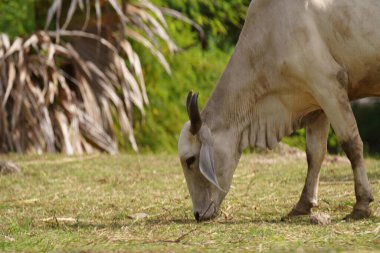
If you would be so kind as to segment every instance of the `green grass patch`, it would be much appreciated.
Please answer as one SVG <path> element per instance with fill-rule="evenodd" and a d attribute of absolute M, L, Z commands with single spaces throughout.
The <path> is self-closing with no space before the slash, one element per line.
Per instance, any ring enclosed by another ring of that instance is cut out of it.
<path fill-rule="evenodd" d="M 296 202 L 302 189 L 306 171 L 305 157 L 300 156 L 286 156 L 272 153 L 244 155 L 235 174 L 232 189 L 222 206 L 223 212 L 216 220 L 199 224 L 194 222 L 188 193 L 179 163 L 175 155 L 125 155 L 111 156 L 99 155 L 79 157 L 51 156 L 9 156 L 1 158 L 14 160 L 23 167 L 23 175 L 0 176 L 0 252 L 150 252 L 247 251 L 264 252 L 375 251 L 380 250 L 380 206 L 376 200 L 372 205 L 374 217 L 363 221 L 345 222 L 341 219 L 350 212 L 354 202 L 353 181 L 349 163 L 342 158 L 329 157 L 323 167 L 320 186 L 320 211 L 331 215 L 332 224 L 327 226 L 311 225 L 309 219 L 305 217 L 285 222 L 279 221 Z M 375 199 L 379 198 L 380 186 L 380 161 L 367 158 L 367 166 Z M 140 212 L 149 216 L 138 220 L 130 217 Z"/>

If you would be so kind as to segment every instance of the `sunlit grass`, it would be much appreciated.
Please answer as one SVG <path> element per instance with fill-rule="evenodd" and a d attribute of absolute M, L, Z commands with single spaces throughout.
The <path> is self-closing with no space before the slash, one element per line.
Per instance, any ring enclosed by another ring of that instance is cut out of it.
<path fill-rule="evenodd" d="M 180 166 L 175 155 L 135 155 L 70 157 L 58 156 L 11 156 L 5 158 L 14 160 L 23 167 L 24 175 L 0 176 L 0 252 L 90 251 L 94 252 L 167 251 L 200 251 L 205 249 L 222 252 L 234 250 L 245 251 L 318 251 L 322 250 L 343 251 L 380 250 L 380 206 L 376 200 L 372 206 L 375 217 L 364 221 L 345 222 L 341 219 L 349 213 L 354 202 L 353 183 L 350 165 L 345 159 L 329 157 L 323 167 L 320 186 L 320 212 L 331 214 L 332 224 L 327 226 L 311 225 L 309 218 L 305 217 L 285 222 L 280 221 L 296 202 L 302 189 L 306 170 L 306 163 L 303 156 L 271 154 L 249 154 L 243 157 L 236 172 L 232 188 L 222 207 L 224 213 L 214 221 L 198 224 L 193 219 L 190 201 Z M 380 196 L 380 161 L 368 159 L 367 165 L 375 199 Z M 147 214 L 147 218 L 133 219 L 137 213 Z"/>

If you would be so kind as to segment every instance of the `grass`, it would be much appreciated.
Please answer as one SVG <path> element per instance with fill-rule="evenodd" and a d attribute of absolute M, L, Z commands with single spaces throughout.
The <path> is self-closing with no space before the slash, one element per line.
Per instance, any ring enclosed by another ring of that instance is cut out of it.
<path fill-rule="evenodd" d="M 271 153 L 243 156 L 234 177 L 233 186 L 223 205 L 223 214 L 214 221 L 198 224 L 193 219 L 190 200 L 180 166 L 175 155 L 135 155 L 67 157 L 51 155 L 45 156 L 9 156 L 0 158 L 13 160 L 23 167 L 24 175 L 0 176 L 0 252 L 144 252 L 251 251 L 261 252 L 380 251 L 380 205 L 376 200 L 372 205 L 374 217 L 364 221 L 345 222 L 341 219 L 349 213 L 354 202 L 353 181 L 349 163 L 342 158 L 329 157 L 323 167 L 320 186 L 320 212 L 331 214 L 332 224 L 327 226 L 311 225 L 308 217 L 302 217 L 281 223 L 280 218 L 287 213 L 297 201 L 303 186 L 306 162 L 303 156 L 287 156 Z M 368 159 L 367 166 L 375 199 L 380 197 L 380 161 Z M 133 217 L 138 213 L 148 214 L 148 217 L 137 219 Z"/>

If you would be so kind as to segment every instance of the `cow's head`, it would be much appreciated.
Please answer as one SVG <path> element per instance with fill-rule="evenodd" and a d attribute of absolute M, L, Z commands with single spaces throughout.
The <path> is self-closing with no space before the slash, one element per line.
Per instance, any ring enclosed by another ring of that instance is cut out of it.
<path fill-rule="evenodd" d="M 236 154 L 236 149 L 232 148 L 235 145 L 230 142 L 235 138 L 229 138 L 228 133 L 212 133 L 206 123 L 202 123 L 200 112 L 197 105 L 198 93 L 193 94 L 190 92 L 187 99 L 187 110 L 190 120 L 184 126 L 181 132 L 178 145 L 179 156 L 193 205 L 194 216 L 197 221 L 207 220 L 215 217 L 218 213 L 220 205 L 229 190 L 239 154 Z"/>

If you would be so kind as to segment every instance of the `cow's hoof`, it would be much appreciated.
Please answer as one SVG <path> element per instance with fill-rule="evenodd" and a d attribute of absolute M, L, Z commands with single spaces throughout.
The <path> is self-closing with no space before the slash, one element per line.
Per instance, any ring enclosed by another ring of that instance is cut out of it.
<path fill-rule="evenodd" d="M 288 221 L 292 219 L 290 218 L 301 216 L 307 216 L 311 214 L 311 210 L 303 210 L 295 208 L 293 208 L 290 213 L 289 213 L 285 216 L 281 218 L 281 221 Z"/>
<path fill-rule="evenodd" d="M 20 174 L 21 173 L 21 169 L 15 164 L 13 162 L 9 162 L 1 161 L 0 164 L 0 175 L 16 174 Z"/>
<path fill-rule="evenodd" d="M 301 216 L 310 215 L 311 213 L 311 209 L 303 209 L 293 208 L 289 214 L 287 215 L 288 217 Z"/>
<path fill-rule="evenodd" d="M 372 213 L 370 209 L 369 208 L 365 210 L 354 209 L 351 214 L 348 215 L 343 219 L 347 221 L 352 220 L 358 220 L 365 219 L 370 217 Z"/>

